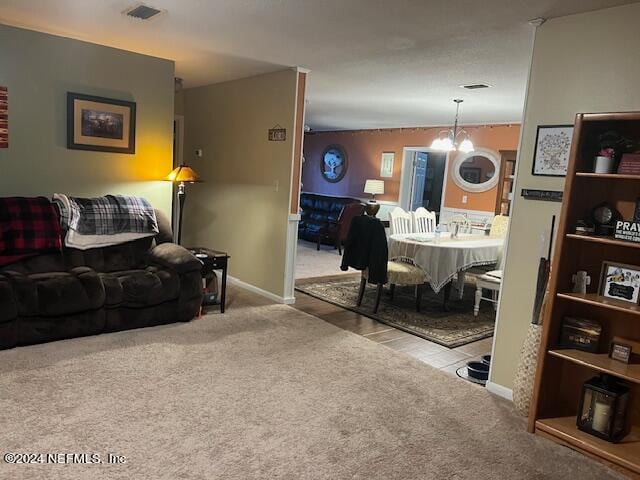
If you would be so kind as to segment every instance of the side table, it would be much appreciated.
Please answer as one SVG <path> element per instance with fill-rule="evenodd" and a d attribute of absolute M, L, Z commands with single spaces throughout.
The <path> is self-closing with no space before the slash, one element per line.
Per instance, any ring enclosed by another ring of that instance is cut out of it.
<path fill-rule="evenodd" d="M 224 313 L 226 304 L 226 288 L 227 278 L 228 260 L 230 257 L 227 253 L 210 249 L 200 247 L 188 248 L 188 250 L 203 263 L 201 274 L 204 277 L 212 271 L 215 270 L 221 270 L 222 272 L 219 303 L 220 307 L 220 313 Z"/>

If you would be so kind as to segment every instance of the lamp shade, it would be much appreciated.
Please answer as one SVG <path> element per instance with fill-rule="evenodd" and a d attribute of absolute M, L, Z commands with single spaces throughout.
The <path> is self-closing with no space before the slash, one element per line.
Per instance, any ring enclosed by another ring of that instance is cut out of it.
<path fill-rule="evenodd" d="M 176 183 L 184 182 L 187 183 L 194 183 L 200 181 L 198 174 L 190 167 L 186 165 L 181 165 L 169 173 L 165 179 L 166 181 L 170 181 Z"/>
<path fill-rule="evenodd" d="M 364 192 L 365 193 L 376 195 L 379 194 L 384 194 L 384 180 L 367 179 L 365 183 Z"/>

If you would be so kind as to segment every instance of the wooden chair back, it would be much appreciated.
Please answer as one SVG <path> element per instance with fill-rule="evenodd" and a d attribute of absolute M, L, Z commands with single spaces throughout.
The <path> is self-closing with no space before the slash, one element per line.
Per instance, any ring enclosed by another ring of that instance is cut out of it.
<path fill-rule="evenodd" d="M 351 203 L 344 206 L 339 217 L 337 222 L 338 226 L 338 230 L 337 234 L 339 242 L 346 240 L 349 229 L 352 221 L 354 217 L 364 214 L 364 205 L 360 203 Z"/>
<path fill-rule="evenodd" d="M 395 207 L 389 214 L 390 234 L 400 234 L 413 233 L 413 224 L 412 215 L 399 207 Z"/>
<path fill-rule="evenodd" d="M 413 214 L 413 227 L 415 233 L 431 233 L 435 231 L 436 227 L 436 216 L 435 212 L 431 212 L 426 209 L 422 207 L 418 207 Z"/>

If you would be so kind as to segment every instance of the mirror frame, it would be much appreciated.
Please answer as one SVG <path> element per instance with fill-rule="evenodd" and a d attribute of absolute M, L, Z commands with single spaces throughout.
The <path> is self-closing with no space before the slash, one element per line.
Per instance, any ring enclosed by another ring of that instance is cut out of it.
<path fill-rule="evenodd" d="M 500 171 L 500 158 L 497 152 L 488 149 L 478 148 L 473 151 L 468 153 L 460 153 L 456 158 L 453 164 L 453 173 L 452 177 L 455 184 L 462 189 L 468 192 L 475 193 L 486 192 L 496 187 L 499 181 Z M 474 184 L 466 181 L 460 174 L 460 168 L 466 160 L 475 156 L 483 156 L 490 160 L 493 164 L 495 169 L 495 175 L 489 180 L 480 184 Z"/>

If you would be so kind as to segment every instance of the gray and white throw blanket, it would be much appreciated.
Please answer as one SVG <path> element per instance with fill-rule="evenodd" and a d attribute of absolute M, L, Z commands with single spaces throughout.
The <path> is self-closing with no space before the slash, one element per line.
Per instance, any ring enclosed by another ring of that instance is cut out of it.
<path fill-rule="evenodd" d="M 65 246 L 81 249 L 100 248 L 107 246 L 119 244 L 138 239 L 156 235 L 159 231 L 154 209 L 146 199 L 139 197 L 115 195 L 93 198 L 86 198 L 68 197 L 62 194 L 54 194 L 53 201 L 59 206 L 62 228 L 67 232 L 65 236 Z"/>

